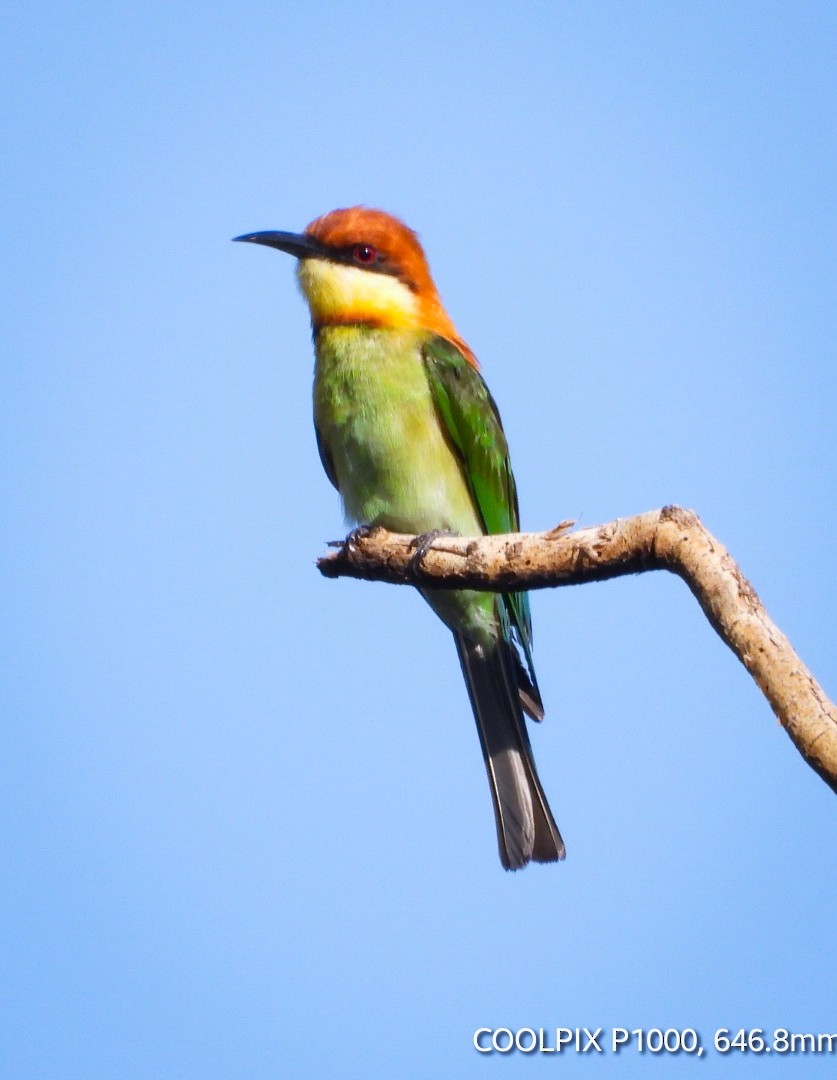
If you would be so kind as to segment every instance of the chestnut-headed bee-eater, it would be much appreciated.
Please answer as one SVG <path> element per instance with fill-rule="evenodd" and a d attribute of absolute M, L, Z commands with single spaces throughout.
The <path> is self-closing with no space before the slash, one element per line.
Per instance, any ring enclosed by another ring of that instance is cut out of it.
<path fill-rule="evenodd" d="M 502 423 L 474 356 L 445 311 L 416 234 L 396 218 L 380 210 L 354 206 L 321 215 L 300 234 L 270 231 L 247 234 L 235 239 L 272 247 L 296 257 L 298 283 L 310 309 L 315 355 L 314 418 L 318 448 L 327 477 L 338 490 L 349 522 L 419 535 L 445 531 L 466 535 L 514 532 L 519 526 L 517 493 Z M 543 710 L 532 662 L 528 595 L 423 589 L 424 598 L 452 631 L 477 725 L 494 804 L 500 859 L 507 869 L 564 858 L 565 850 L 536 771 L 523 715 L 542 720 Z"/>

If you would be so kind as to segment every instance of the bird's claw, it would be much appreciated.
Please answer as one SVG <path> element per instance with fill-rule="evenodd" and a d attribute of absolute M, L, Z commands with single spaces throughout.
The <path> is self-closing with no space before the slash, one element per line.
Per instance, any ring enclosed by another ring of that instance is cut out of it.
<path fill-rule="evenodd" d="M 361 541 L 367 538 L 378 530 L 378 526 L 367 524 L 361 524 L 353 529 L 346 537 L 344 541 L 340 542 L 342 546 L 349 548 L 355 546 Z"/>
<path fill-rule="evenodd" d="M 409 545 L 414 551 L 409 564 L 410 570 L 414 573 L 420 570 L 422 562 L 435 541 L 442 537 L 449 537 L 457 534 L 450 530 L 442 528 L 428 531 L 413 538 Z"/>

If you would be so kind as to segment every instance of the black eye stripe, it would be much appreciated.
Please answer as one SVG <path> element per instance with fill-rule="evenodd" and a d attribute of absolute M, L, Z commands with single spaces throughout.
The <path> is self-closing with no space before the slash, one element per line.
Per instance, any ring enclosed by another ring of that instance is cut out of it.
<path fill-rule="evenodd" d="M 358 243 L 339 248 L 332 248 L 329 257 L 335 261 L 394 277 L 401 281 L 413 292 L 418 292 L 417 285 L 396 266 L 392 264 L 382 252 L 371 244 Z M 358 257 L 362 251 L 366 257 Z"/>

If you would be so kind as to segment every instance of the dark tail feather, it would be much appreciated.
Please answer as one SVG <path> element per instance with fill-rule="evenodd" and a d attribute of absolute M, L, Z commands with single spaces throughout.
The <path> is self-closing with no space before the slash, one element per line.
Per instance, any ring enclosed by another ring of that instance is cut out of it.
<path fill-rule="evenodd" d="M 531 861 L 550 862 L 565 858 L 565 848 L 537 775 L 523 715 L 521 696 L 516 670 L 519 665 L 512 645 L 500 640 L 494 647 L 486 648 L 457 633 L 455 639 L 477 726 L 494 804 L 500 857 L 505 869 L 519 869 Z M 531 686 L 523 687 L 523 695 L 528 696 Z"/>

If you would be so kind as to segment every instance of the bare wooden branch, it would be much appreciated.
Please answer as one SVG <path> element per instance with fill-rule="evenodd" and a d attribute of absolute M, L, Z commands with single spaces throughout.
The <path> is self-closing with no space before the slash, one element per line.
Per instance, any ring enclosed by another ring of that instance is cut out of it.
<path fill-rule="evenodd" d="M 353 535 L 317 564 L 326 577 L 345 576 L 426 587 L 510 591 L 580 584 L 651 570 L 666 569 L 680 576 L 691 589 L 712 626 L 749 671 L 805 761 L 837 792 L 837 710 L 779 629 L 772 623 L 754 590 L 724 547 L 707 531 L 693 511 L 671 506 L 597 526 L 570 531 L 571 523 L 564 522 L 551 532 L 501 535 L 474 538 L 440 537 L 419 561 L 416 557 L 415 538 L 376 529 L 365 535 Z"/>

